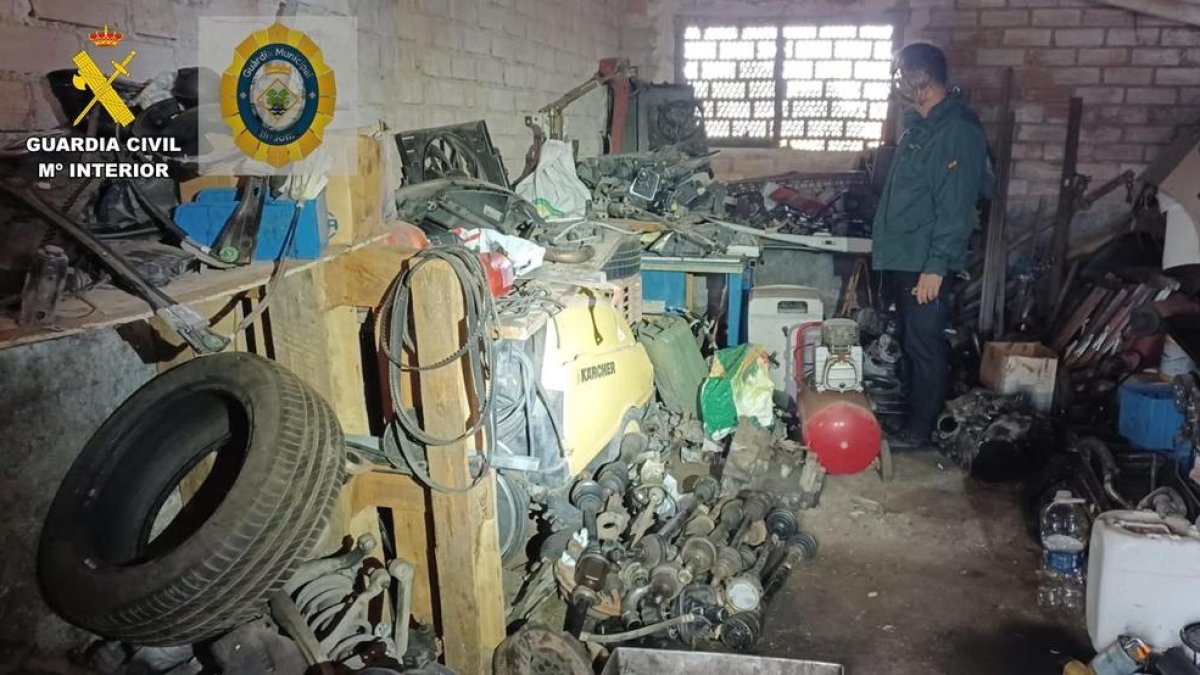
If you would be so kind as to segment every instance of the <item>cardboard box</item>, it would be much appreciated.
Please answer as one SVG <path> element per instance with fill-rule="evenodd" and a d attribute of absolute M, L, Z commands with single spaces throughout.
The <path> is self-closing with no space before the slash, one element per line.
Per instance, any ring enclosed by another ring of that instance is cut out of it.
<path fill-rule="evenodd" d="M 980 371 L 980 380 L 990 390 L 1003 394 L 1024 393 L 1036 409 L 1047 412 L 1052 407 L 1056 382 L 1058 356 L 1053 350 L 1037 342 L 990 342 L 985 345 Z"/>

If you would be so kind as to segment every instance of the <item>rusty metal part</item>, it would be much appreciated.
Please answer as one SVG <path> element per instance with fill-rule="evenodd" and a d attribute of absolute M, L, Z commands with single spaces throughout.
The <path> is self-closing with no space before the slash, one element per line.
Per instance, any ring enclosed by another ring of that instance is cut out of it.
<path fill-rule="evenodd" d="M 66 254 L 61 247 L 47 244 L 40 247 L 34 255 L 26 276 L 20 299 L 20 308 L 18 322 L 24 325 L 51 325 L 57 320 L 57 306 L 62 296 L 69 271 L 69 262 Z"/>
<path fill-rule="evenodd" d="M 599 541 L 615 542 L 619 540 L 629 521 L 628 515 L 621 513 L 610 511 L 605 511 L 597 516 L 596 521 L 596 535 Z"/>
<path fill-rule="evenodd" d="M 729 544 L 735 547 L 739 546 L 751 526 L 760 521 L 765 517 L 772 505 L 772 498 L 767 493 L 759 491 L 747 491 L 739 495 L 742 500 L 742 521 Z"/>
<path fill-rule="evenodd" d="M 274 592 L 270 597 L 269 604 L 272 618 L 282 631 L 297 644 L 306 663 L 311 667 L 315 667 L 314 675 L 331 675 L 335 672 L 332 666 L 328 665 L 329 656 L 321 647 L 311 629 L 288 594 L 282 590 Z"/>
<path fill-rule="evenodd" d="M 589 614 L 596 619 L 603 619 L 621 616 L 621 597 L 619 592 L 614 589 L 607 589 L 599 593 L 598 601 L 589 608 Z M 560 560 L 554 564 L 553 572 L 563 596 L 569 598 L 575 589 L 574 572 L 574 566 L 565 563 Z"/>
<path fill-rule="evenodd" d="M 578 249 L 570 249 L 554 247 L 546 247 L 544 259 L 549 262 L 568 264 L 577 264 L 590 261 L 595 255 L 595 251 L 593 247 L 588 244 Z"/>
<path fill-rule="evenodd" d="M 712 518 L 707 513 L 693 515 L 685 524 L 683 534 L 686 536 L 692 536 L 699 535 L 706 536 L 711 534 L 716 529 L 716 524 Z"/>
<path fill-rule="evenodd" d="M 525 675 L 531 673 L 542 673 L 560 675 L 592 675 L 591 659 L 581 643 L 573 637 L 540 626 L 525 626 L 501 642 L 493 655 L 492 668 L 493 675 Z"/>
<path fill-rule="evenodd" d="M 409 620 L 411 615 L 412 595 L 415 572 L 413 564 L 397 559 L 388 562 L 387 568 L 388 572 L 397 584 L 397 599 L 394 616 L 392 638 L 396 656 L 401 658 L 408 652 L 409 634 Z"/>
<path fill-rule="evenodd" d="M 1043 309 L 1047 314 L 1054 301 L 1063 289 L 1069 248 L 1071 224 L 1077 209 L 1078 198 L 1086 189 L 1086 183 L 1077 173 L 1078 150 L 1083 113 L 1083 103 L 1081 97 L 1072 97 L 1069 102 L 1066 139 L 1059 187 L 1058 204 L 1052 231 L 1050 251 L 1050 269 L 1048 275 L 1048 293 L 1042 296 Z"/>
<path fill-rule="evenodd" d="M 303 586 L 319 577 L 336 571 L 350 568 L 361 564 L 362 560 L 374 550 L 376 544 L 373 536 L 369 534 L 359 536 L 354 547 L 348 552 L 338 555 L 306 562 L 299 567 L 284 586 L 283 590 L 290 595 L 294 593 Z"/>
<path fill-rule="evenodd" d="M 668 562 L 659 565 L 651 570 L 650 581 L 650 595 L 653 602 L 660 605 L 673 599 L 685 585 L 691 581 L 690 574 L 677 562 Z"/>
<path fill-rule="evenodd" d="M 1090 315 L 1105 299 L 1109 292 L 1106 288 L 1095 287 L 1088 294 L 1064 324 L 1050 345 L 1056 352 L 1062 353 L 1069 343 Z"/>
<path fill-rule="evenodd" d="M 700 536 L 694 536 L 685 541 L 680 551 L 680 558 L 686 568 L 693 577 L 707 573 L 712 567 L 717 555 L 717 549 L 714 543 L 706 537 Z"/>
<path fill-rule="evenodd" d="M 631 547 L 631 552 L 637 561 L 651 568 L 660 564 L 674 555 L 674 549 L 671 545 L 656 534 L 651 534 L 642 538 Z"/>
<path fill-rule="evenodd" d="M 720 583 L 724 580 L 742 572 L 745 568 L 741 555 L 735 548 L 723 545 L 718 547 L 716 557 L 712 569 L 714 586 Z"/>
<path fill-rule="evenodd" d="M 1183 293 L 1176 292 L 1165 299 L 1135 308 L 1131 313 L 1128 328 L 1133 335 L 1143 336 L 1161 332 L 1165 329 L 1165 320 L 1176 316 L 1192 316 L 1200 314 L 1200 302 Z"/>
<path fill-rule="evenodd" d="M 1080 210 L 1087 210 L 1098 200 L 1120 187 L 1126 187 L 1126 202 L 1132 202 L 1135 173 L 1131 170 L 1126 170 L 1083 195 L 1079 199 L 1077 206 Z"/>

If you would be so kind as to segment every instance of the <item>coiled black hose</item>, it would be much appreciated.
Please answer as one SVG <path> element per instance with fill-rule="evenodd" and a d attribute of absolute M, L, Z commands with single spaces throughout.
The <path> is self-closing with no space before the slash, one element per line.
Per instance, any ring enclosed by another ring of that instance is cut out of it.
<path fill-rule="evenodd" d="M 493 336 L 499 326 L 494 299 L 490 292 L 486 272 L 478 255 L 462 246 L 446 246 L 425 249 L 417 253 L 393 283 L 385 307 L 383 353 L 389 361 L 388 376 L 394 415 L 407 435 L 427 448 L 450 445 L 465 440 L 484 430 L 481 467 L 468 486 L 453 489 L 432 479 L 411 454 L 413 449 L 402 442 L 400 447 L 415 476 L 430 488 L 444 492 L 464 492 L 476 486 L 490 468 L 491 445 L 496 437 L 493 410 L 494 394 L 491 379 L 496 349 Z M 465 317 L 466 335 L 461 345 L 450 355 L 433 364 L 422 366 L 403 363 L 401 357 L 404 350 L 415 351 L 415 341 L 409 330 L 409 308 L 412 300 L 411 283 L 415 273 L 431 261 L 445 261 L 456 275 L 461 286 Z M 453 438 L 441 438 L 427 432 L 413 413 L 404 404 L 400 380 L 402 371 L 426 372 L 446 367 L 464 357 L 467 362 L 474 399 L 478 406 L 469 419 L 473 421 L 464 432 Z"/>

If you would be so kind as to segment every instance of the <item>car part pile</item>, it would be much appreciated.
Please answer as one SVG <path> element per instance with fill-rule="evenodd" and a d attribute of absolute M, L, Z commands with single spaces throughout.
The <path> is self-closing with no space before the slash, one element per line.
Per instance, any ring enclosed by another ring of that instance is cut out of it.
<path fill-rule="evenodd" d="M 578 178 L 592 191 L 591 212 L 596 217 L 638 218 L 647 216 L 677 219 L 694 211 L 713 212 L 723 199 L 721 185 L 713 183 L 708 165 L 712 155 L 691 156 L 676 146 L 667 146 L 653 151 L 616 155 L 606 155 L 579 159 L 576 163 Z"/>
<path fill-rule="evenodd" d="M 1040 467 L 1051 451 L 1054 432 L 1048 420 L 1033 410 L 1021 395 L 1005 395 L 983 390 L 977 390 L 948 402 L 944 412 L 936 422 L 934 435 L 940 450 L 971 475 L 985 481 L 1011 480 L 1028 474 Z"/>
<path fill-rule="evenodd" d="M 313 389 L 272 361 L 241 352 L 195 358 L 154 378 L 126 400 L 88 441 L 61 484 L 44 523 L 38 554 L 38 568 L 45 600 L 63 618 L 94 633 L 140 645 L 171 646 L 209 639 L 264 613 L 269 594 L 282 587 L 316 545 L 344 480 L 345 445 L 333 410 Z"/>
<path fill-rule="evenodd" d="M 299 644 L 309 667 L 332 662 L 354 671 L 389 673 L 426 666 L 437 658 L 436 645 L 431 642 L 429 626 L 410 628 L 414 567 L 403 560 L 393 559 L 385 563 L 371 556 L 376 544 L 370 535 L 362 535 L 351 550 L 329 557 L 310 561 L 301 566 L 283 588 L 270 598 L 272 616 L 283 632 Z M 372 603 L 394 587 L 393 616 L 373 623 L 369 610 Z"/>
<path fill-rule="evenodd" d="M 780 438 L 743 418 L 733 434 L 728 451 L 725 455 L 721 476 L 721 487 L 725 493 L 736 494 L 746 490 L 764 491 L 775 495 L 782 505 L 795 509 L 813 508 L 817 506 L 827 472 L 818 460 L 818 456 L 794 441 Z"/>
<path fill-rule="evenodd" d="M 867 172 L 853 172 L 826 174 L 794 172 L 782 175 L 745 179 L 728 183 L 726 187 L 727 194 L 723 206 L 722 217 L 737 223 L 787 234 L 869 237 L 878 197 L 872 189 Z"/>
<path fill-rule="evenodd" d="M 602 645 L 644 640 L 693 646 L 713 640 L 740 651 L 752 648 L 760 636 L 763 606 L 780 587 L 797 564 L 816 555 L 816 540 L 800 531 L 797 509 L 813 505 L 825 472 L 799 447 L 743 420 L 734 436 L 717 480 L 709 475 L 708 463 L 676 461 L 689 454 L 688 447 L 708 443 L 699 424 L 691 433 L 676 414 L 653 406 L 644 419 L 645 444 L 625 446 L 619 460 L 603 466 L 592 479 L 577 480 L 570 492 L 571 503 L 582 513 L 582 527 L 568 531 L 561 551 L 546 557 L 568 608 L 565 632 Z M 703 459 L 720 464 L 721 446 L 717 446 Z"/>
<path fill-rule="evenodd" d="M 572 536 L 562 557 L 555 563 L 555 575 L 569 606 L 565 631 L 586 641 L 614 644 L 652 636 L 690 646 L 714 640 L 739 651 L 752 648 L 761 635 L 762 609 L 797 564 L 816 555 L 816 541 L 800 531 L 797 515 L 769 493 L 753 489 L 720 496 L 716 481 L 704 476 L 693 481 L 683 495 L 672 496 L 663 465 L 651 456 L 631 465 L 616 462 L 601 472 L 600 481 L 581 481 L 572 489 L 571 498 L 584 514 L 584 526 Z"/>
<path fill-rule="evenodd" d="M 91 650 L 91 666 L 104 675 L 162 674 L 171 675 L 260 675 L 264 673 L 368 673 L 375 675 L 424 672 L 445 673 L 436 662 L 441 650 L 429 625 L 412 624 L 411 609 L 414 568 L 398 558 L 383 563 L 375 554 L 376 544 L 372 536 L 363 534 L 349 549 L 301 564 L 283 587 L 271 594 L 262 616 L 235 628 L 213 640 L 198 644 L 163 648 L 125 645 L 117 642 L 104 642 Z M 391 600 L 393 613 L 373 621 L 372 607 L 379 608 L 385 595 Z"/>
<path fill-rule="evenodd" d="M 442 243 L 457 241 L 457 237 L 445 239 L 446 234 L 457 227 L 494 229 L 506 234 L 525 236 L 543 223 L 534 206 L 504 186 L 472 178 L 440 178 L 398 189 L 395 194 L 398 213 L 404 220 L 418 225 L 437 241 L 437 235 L 443 235 Z"/>

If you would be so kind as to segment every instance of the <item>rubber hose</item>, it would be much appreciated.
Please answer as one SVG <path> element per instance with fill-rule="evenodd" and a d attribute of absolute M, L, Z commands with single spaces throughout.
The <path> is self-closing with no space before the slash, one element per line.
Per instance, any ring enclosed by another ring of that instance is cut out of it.
<path fill-rule="evenodd" d="M 601 644 L 623 642 L 655 634 L 676 626 L 702 621 L 708 621 L 704 617 L 692 613 L 688 613 L 677 617 L 629 631 L 609 634 L 580 633 L 579 640 Z"/>
<path fill-rule="evenodd" d="M 594 248 L 590 245 L 586 245 L 578 249 L 567 249 L 551 247 L 546 247 L 545 251 L 544 260 L 550 262 L 572 264 L 582 263 L 591 260 L 595 254 Z"/>
<path fill-rule="evenodd" d="M 1117 491 L 1114 482 L 1119 470 L 1117 463 L 1111 451 L 1105 443 L 1099 439 L 1092 437 L 1085 437 L 1076 442 L 1076 447 L 1088 454 L 1089 457 L 1094 457 L 1099 460 L 1103 475 L 1103 486 L 1106 494 L 1125 509 L 1131 509 L 1135 507 Z"/>

